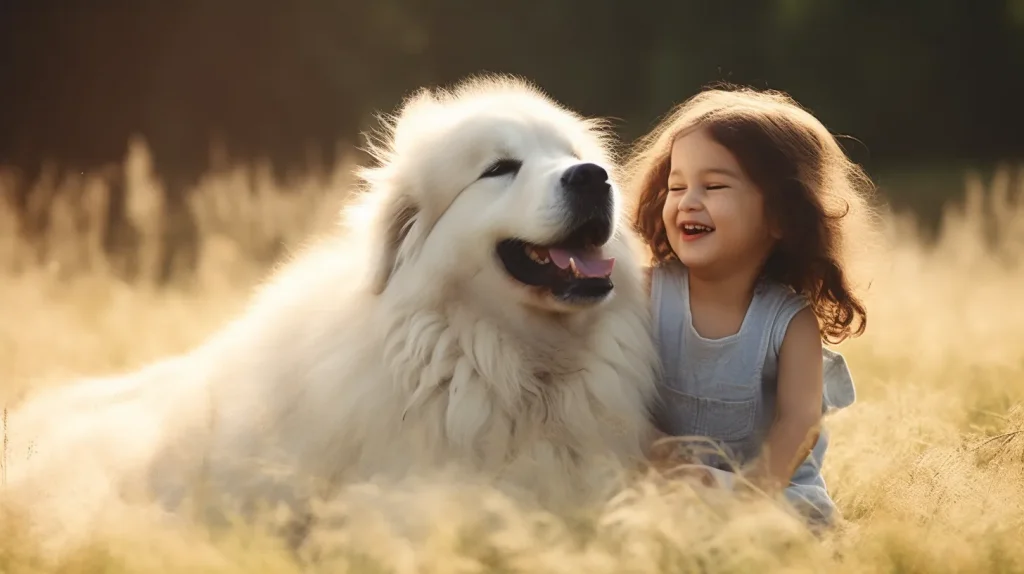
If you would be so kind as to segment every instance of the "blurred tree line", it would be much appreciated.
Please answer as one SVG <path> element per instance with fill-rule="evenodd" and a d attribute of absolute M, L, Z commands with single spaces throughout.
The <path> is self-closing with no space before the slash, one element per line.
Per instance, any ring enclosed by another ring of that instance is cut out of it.
<path fill-rule="evenodd" d="M 852 136 L 849 152 L 872 168 L 921 162 L 984 161 L 1021 156 L 1024 147 L 1024 0 L 519 0 L 511 3 L 474 0 L 43 0 L 0 0 L 0 164 L 16 164 L 31 174 L 48 157 L 73 170 L 121 160 L 130 134 L 146 137 L 160 173 L 173 193 L 206 169 L 211 138 L 224 143 L 234 158 L 269 157 L 279 169 L 301 166 L 311 145 L 332 158 L 336 142 L 356 141 L 373 110 L 388 110 L 417 86 L 451 82 L 471 72 L 490 70 L 526 75 L 564 103 L 584 113 L 615 117 L 626 141 L 645 131 L 667 109 L 711 82 L 724 81 L 786 90 L 814 111 L 831 130 Z"/>

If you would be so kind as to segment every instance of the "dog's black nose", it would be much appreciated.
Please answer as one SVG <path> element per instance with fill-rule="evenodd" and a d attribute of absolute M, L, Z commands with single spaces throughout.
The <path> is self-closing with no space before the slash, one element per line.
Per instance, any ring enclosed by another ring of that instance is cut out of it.
<path fill-rule="evenodd" d="M 580 222 L 596 219 L 610 223 L 613 212 L 612 186 L 610 181 L 608 172 L 600 166 L 593 163 L 580 163 L 570 167 L 564 171 L 560 179 L 564 192 L 566 205 L 574 220 Z"/>
<path fill-rule="evenodd" d="M 581 163 L 572 166 L 565 170 L 560 180 L 563 187 L 568 190 L 584 194 L 599 193 L 607 193 L 610 188 L 607 171 L 600 166 L 592 163 Z"/>

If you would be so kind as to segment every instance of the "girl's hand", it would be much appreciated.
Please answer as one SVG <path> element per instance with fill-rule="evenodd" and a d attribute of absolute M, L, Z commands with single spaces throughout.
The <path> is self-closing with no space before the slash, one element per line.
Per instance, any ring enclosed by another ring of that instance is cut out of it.
<path fill-rule="evenodd" d="M 685 452 L 678 441 L 672 440 L 672 436 L 659 432 L 649 448 L 649 459 L 651 466 L 661 474 L 673 478 L 694 478 L 698 480 L 706 487 L 716 486 L 717 482 L 710 470 L 697 458 Z"/>

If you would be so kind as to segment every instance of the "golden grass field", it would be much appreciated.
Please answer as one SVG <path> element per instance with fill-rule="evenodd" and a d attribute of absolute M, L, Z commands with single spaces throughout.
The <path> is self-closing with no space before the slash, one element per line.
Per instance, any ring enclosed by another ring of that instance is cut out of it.
<path fill-rule="evenodd" d="M 770 505 L 699 499 L 693 486 L 654 480 L 636 486 L 592 514 L 569 521 L 524 513 L 486 488 L 412 486 L 400 492 L 354 491 L 337 510 L 348 520 L 315 533 L 318 563 L 304 566 L 256 528 L 240 526 L 227 532 L 129 526 L 107 530 L 90 545 L 53 564 L 24 532 L 14 511 L 0 512 L 0 572 L 397 572 L 832 572 L 1024 572 L 1024 303 L 1024 172 L 1006 168 L 987 180 L 966 173 L 964 202 L 949 206 L 939 241 L 926 246 L 909 218 L 886 215 L 885 246 L 874 254 L 867 334 L 839 347 L 851 364 L 859 394 L 856 405 L 826 419 L 833 438 L 823 472 L 848 523 L 819 541 Z M 267 272 L 281 244 L 295 246 L 331 223 L 348 179 L 348 167 L 284 183 L 274 181 L 266 169 L 241 167 L 212 171 L 190 195 L 200 253 L 196 272 L 163 289 L 153 286 L 158 254 L 175 243 L 175 219 L 166 217 L 160 184 L 151 177 L 145 147 L 136 141 L 123 165 L 128 219 L 138 233 L 127 250 L 112 253 L 102 247 L 108 189 L 104 175 L 49 173 L 34 185 L 28 220 L 13 215 L 12 172 L 0 172 L 0 402 L 11 405 L 30 385 L 56 384 L 73 376 L 125 370 L 196 344 L 242 307 L 254 282 Z M 410 515 L 401 531 L 385 517 Z M 123 279 L 128 268 L 138 270 L 132 280 Z"/>

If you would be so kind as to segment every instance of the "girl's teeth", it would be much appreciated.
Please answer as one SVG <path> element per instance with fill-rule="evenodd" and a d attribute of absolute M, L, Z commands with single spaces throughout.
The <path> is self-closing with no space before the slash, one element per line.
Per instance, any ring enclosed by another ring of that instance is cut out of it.
<path fill-rule="evenodd" d="M 713 230 L 710 227 L 698 224 L 684 224 L 683 229 L 687 231 L 704 231 L 709 232 Z"/>

